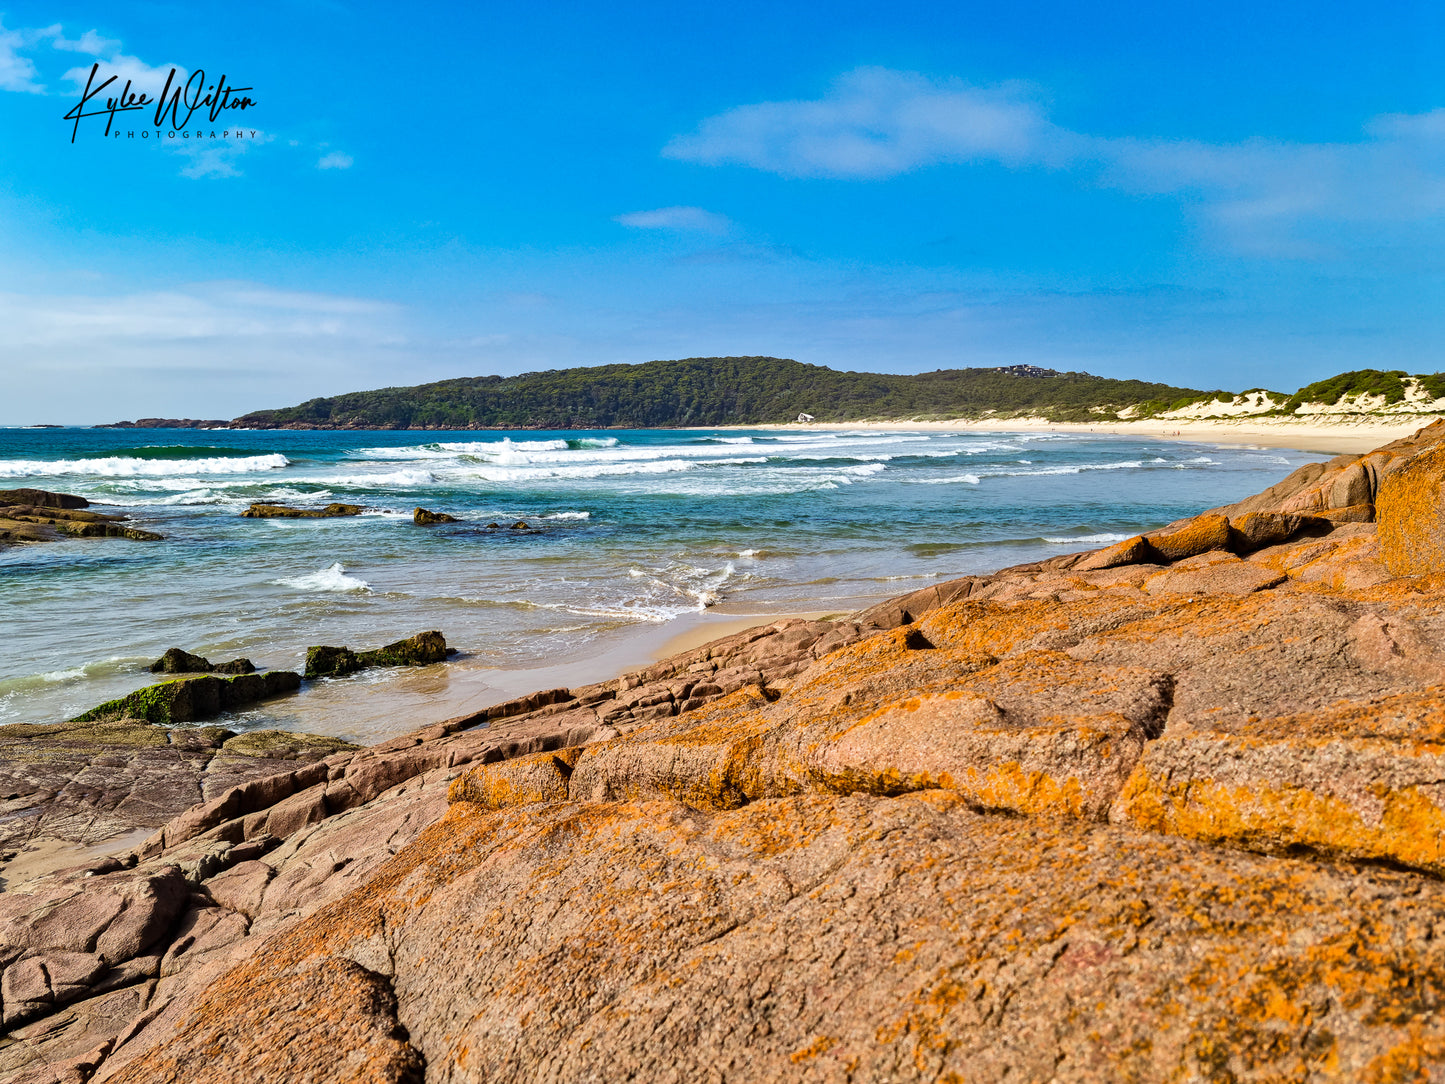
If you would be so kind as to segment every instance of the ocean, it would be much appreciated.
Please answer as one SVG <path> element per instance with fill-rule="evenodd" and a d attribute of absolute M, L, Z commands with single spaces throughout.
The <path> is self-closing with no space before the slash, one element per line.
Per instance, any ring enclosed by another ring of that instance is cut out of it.
<path fill-rule="evenodd" d="M 447 665 L 310 683 L 300 694 L 218 720 L 234 729 L 277 727 L 372 740 L 539 687 L 597 680 L 644 661 L 678 632 L 732 616 L 848 611 L 943 580 L 1108 543 L 1263 489 L 1303 463 L 1328 458 L 1308 452 L 1091 434 L 801 430 L 435 432 L 114 430 L 0 428 L 0 489 L 28 486 L 82 495 L 99 511 L 130 513 L 136 525 L 166 535 L 162 543 L 104 539 L 0 547 L 0 723 L 60 721 L 153 680 L 145 667 L 173 645 L 220 661 L 244 655 L 260 666 L 299 669 L 308 644 L 375 647 L 425 629 L 440 629 L 461 653 Z M 363 505 L 359 517 L 313 520 L 241 519 L 252 501 L 316 506 L 335 501 Z M 411 516 L 417 506 L 458 516 L 462 523 L 416 526 Z"/>

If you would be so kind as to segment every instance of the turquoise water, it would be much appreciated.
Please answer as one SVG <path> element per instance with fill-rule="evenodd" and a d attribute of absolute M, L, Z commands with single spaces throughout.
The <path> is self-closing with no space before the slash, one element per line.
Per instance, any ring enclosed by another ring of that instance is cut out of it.
<path fill-rule="evenodd" d="M 915 432 L 651 431 L 477 433 L 0 429 L 0 488 L 30 486 L 83 495 L 100 511 L 126 512 L 167 541 L 82 540 L 0 548 L 0 723 L 60 720 L 145 683 L 144 665 L 173 645 L 219 660 L 245 654 L 260 665 L 297 668 L 309 643 L 373 646 L 427 628 L 440 628 L 463 653 L 448 678 L 375 672 L 347 686 L 392 694 L 352 713 L 439 711 L 465 701 L 455 675 L 550 665 L 592 670 L 640 635 L 695 622 L 699 612 L 845 611 L 948 578 L 1099 545 L 1259 491 L 1317 454 L 1088 434 Z M 370 734 L 376 730 L 337 721 L 341 692 L 316 686 L 277 706 L 235 718 L 233 725 L 280 725 Z M 336 500 L 365 506 L 362 517 L 325 520 L 251 520 L 238 515 L 252 501 L 316 505 Z M 465 522 L 419 528 L 410 519 L 416 506 L 452 513 Z"/>

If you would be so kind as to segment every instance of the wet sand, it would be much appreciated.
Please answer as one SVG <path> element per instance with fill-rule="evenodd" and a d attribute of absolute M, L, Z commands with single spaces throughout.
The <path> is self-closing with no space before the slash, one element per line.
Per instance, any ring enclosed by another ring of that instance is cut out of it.
<path fill-rule="evenodd" d="M 477 664 L 464 656 L 444 665 L 401 669 L 375 669 L 342 678 L 316 681 L 294 697 L 269 701 L 252 711 L 209 721 L 235 730 L 270 728 L 335 736 L 364 745 L 377 743 L 424 725 L 476 711 L 542 689 L 580 686 L 614 678 L 622 673 L 745 629 L 796 617 L 815 619 L 864 608 L 879 599 L 861 598 L 847 610 L 738 613 L 724 608 L 686 614 L 667 622 L 624 629 L 589 653 L 540 667 L 502 668 Z"/>

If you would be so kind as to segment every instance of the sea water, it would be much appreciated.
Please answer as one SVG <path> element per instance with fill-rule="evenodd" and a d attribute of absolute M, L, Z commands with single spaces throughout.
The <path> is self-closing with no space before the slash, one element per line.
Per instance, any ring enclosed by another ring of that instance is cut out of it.
<path fill-rule="evenodd" d="M 800 430 L 436 432 L 0 429 L 0 489 L 27 486 L 82 495 L 97 511 L 130 514 L 134 525 L 166 535 L 162 543 L 99 539 L 0 547 L 0 723 L 60 721 L 152 680 L 146 664 L 174 645 L 219 661 L 245 655 L 261 666 L 299 670 L 308 644 L 372 647 L 427 629 L 439 629 L 461 653 L 452 664 L 311 683 L 299 695 L 221 720 L 234 728 L 279 726 L 369 739 L 548 684 L 581 684 L 641 662 L 675 630 L 720 614 L 842 613 L 946 579 L 1109 543 L 1260 490 L 1320 454 L 1096 434 Z M 242 519 L 250 503 L 361 504 L 361 516 L 329 519 Z M 416 506 L 457 516 L 459 523 L 418 527 L 411 519 Z"/>

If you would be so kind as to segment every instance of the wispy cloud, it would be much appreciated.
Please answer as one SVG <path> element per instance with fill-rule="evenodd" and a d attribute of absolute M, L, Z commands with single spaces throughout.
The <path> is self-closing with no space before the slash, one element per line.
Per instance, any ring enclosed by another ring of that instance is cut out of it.
<path fill-rule="evenodd" d="M 771 102 L 742 106 L 703 121 L 694 133 L 673 139 L 662 152 L 668 157 L 715 165 L 739 164 L 792 176 L 883 178 L 937 162 L 993 159 L 1016 165 L 1058 161 L 1068 157 L 1075 137 L 1050 123 L 1021 83 L 979 88 L 956 80 L 935 81 L 914 73 L 862 67 L 839 78 L 821 99 Z"/>
<path fill-rule="evenodd" d="M 1012 168 L 1067 169 L 1094 183 L 1145 195 L 1172 195 L 1200 208 L 1221 234 L 1238 247 L 1279 255 L 1313 256 L 1321 245 L 1293 231 L 1321 223 L 1351 226 L 1419 221 L 1445 212 L 1445 111 L 1377 117 L 1365 125 L 1358 141 L 1308 144 L 1256 139 L 1229 144 L 1179 139 L 1098 137 L 1053 123 L 1035 90 L 1019 82 L 983 87 L 880 68 L 864 68 L 842 75 L 820 99 L 747 104 L 704 120 L 694 132 L 674 138 L 662 151 L 666 157 L 712 165 L 740 165 L 793 177 L 880 180 L 939 164 L 994 162 Z"/>
<path fill-rule="evenodd" d="M 51 39 L 52 47 L 59 50 L 81 53 L 98 57 L 107 57 L 115 55 L 121 47 L 121 41 L 103 38 L 93 29 L 85 32 L 77 40 L 66 39 L 63 35 L 62 27 L 57 24 L 40 33 Z"/>
<path fill-rule="evenodd" d="M 255 284 L 225 282 L 194 285 L 178 289 L 107 296 L 43 296 L 0 293 L 0 321 L 7 329 L 7 346 L 14 349 L 72 347 L 101 343 L 117 346 L 126 343 L 194 343 L 221 338 L 265 339 L 278 336 L 324 338 L 376 335 L 399 311 L 394 305 L 338 295 L 278 290 Z"/>
<path fill-rule="evenodd" d="M 349 169 L 355 162 L 351 155 L 337 151 L 333 151 L 322 156 L 317 163 L 317 168 L 324 170 L 332 169 L 341 170 Z"/>
<path fill-rule="evenodd" d="M 32 60 L 20 54 L 20 50 L 29 44 L 25 32 L 7 30 L 0 21 L 0 89 L 29 93 L 44 94 L 45 88 L 38 81 L 38 72 Z"/>
<path fill-rule="evenodd" d="M 616 216 L 615 221 L 628 227 L 642 229 L 699 232 L 721 235 L 731 231 L 733 224 L 726 216 L 694 206 L 672 206 L 645 211 L 633 212 Z"/>

